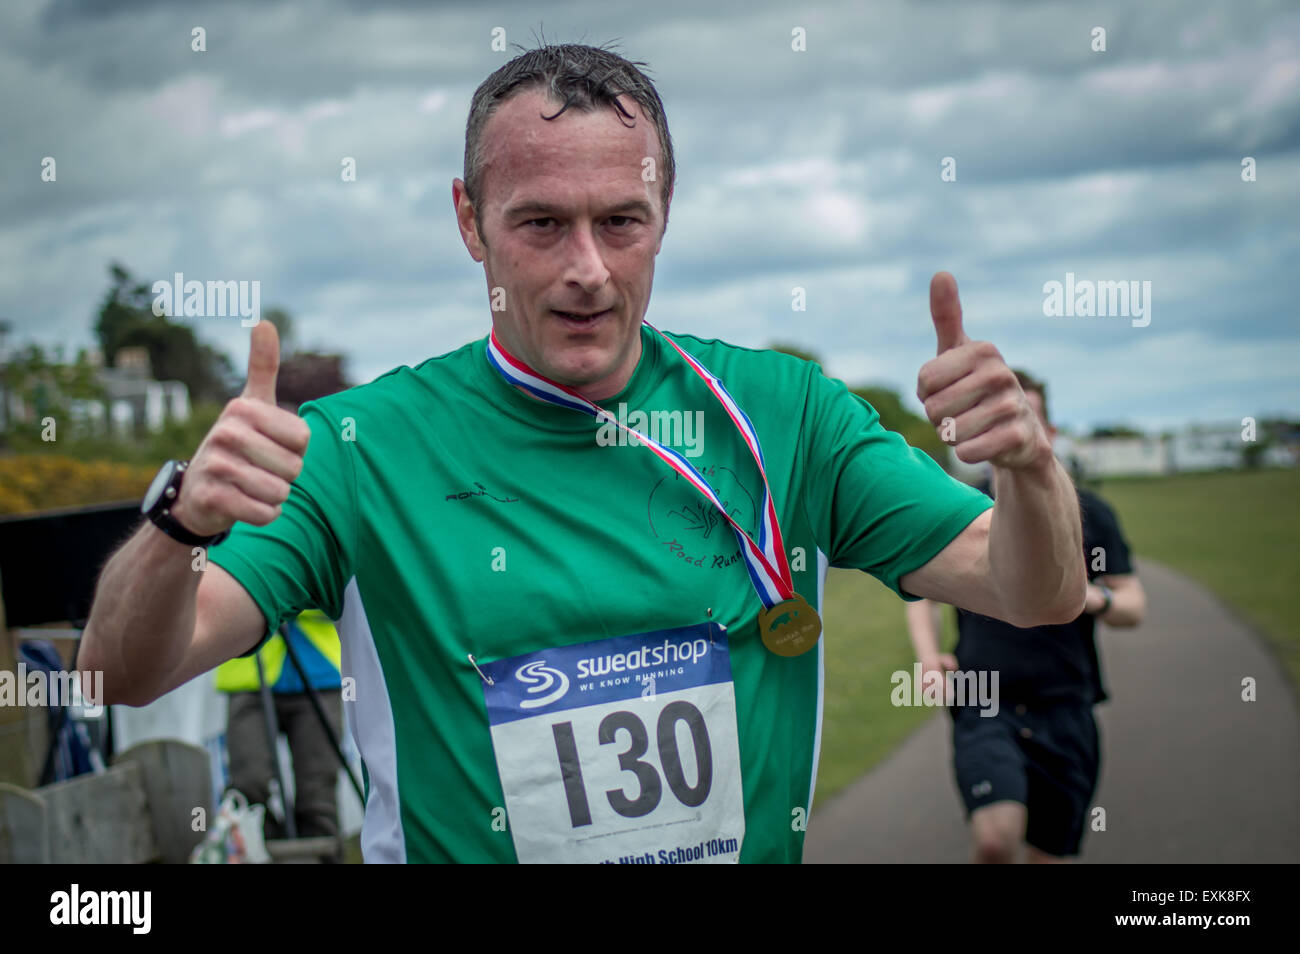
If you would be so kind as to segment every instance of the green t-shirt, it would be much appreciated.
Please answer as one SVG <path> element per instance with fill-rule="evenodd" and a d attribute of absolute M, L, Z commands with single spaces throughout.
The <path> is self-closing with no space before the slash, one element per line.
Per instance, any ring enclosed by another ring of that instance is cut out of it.
<path fill-rule="evenodd" d="M 743 804 L 740 861 L 799 862 L 820 747 L 825 639 L 801 657 L 779 658 L 761 644 L 756 617 L 761 607 L 730 527 L 707 501 L 650 452 L 582 413 L 539 403 L 505 382 L 486 360 L 486 337 L 413 367 L 400 367 L 364 385 L 302 406 L 312 434 L 303 469 L 279 518 L 263 529 L 241 523 L 209 556 L 244 585 L 273 630 L 282 618 L 316 607 L 340 622 L 347 706 L 369 781 L 362 844 L 366 861 L 518 861 L 480 671 L 490 663 L 552 648 L 716 622 L 727 628 Z M 862 568 L 898 592 L 900 577 L 924 565 L 990 505 L 988 497 L 948 477 L 930 458 L 880 426 L 876 411 L 811 362 L 675 333 L 671 338 L 722 380 L 759 435 L 796 591 L 820 609 L 826 566 Z M 753 458 L 720 405 L 682 358 L 647 327 L 642 327 L 643 354 L 626 388 L 601 406 L 681 452 L 704 474 L 735 519 L 756 536 L 763 485 Z M 652 717 L 648 752 L 640 765 L 625 734 L 600 741 L 630 799 L 658 779 Z M 689 735 L 678 732 L 679 764 L 694 765 Z M 537 765 L 549 765 L 563 747 L 556 727 L 556 751 L 537 750 Z M 590 803 L 604 807 L 606 793 L 590 791 Z M 679 772 L 676 793 L 693 783 Z"/>

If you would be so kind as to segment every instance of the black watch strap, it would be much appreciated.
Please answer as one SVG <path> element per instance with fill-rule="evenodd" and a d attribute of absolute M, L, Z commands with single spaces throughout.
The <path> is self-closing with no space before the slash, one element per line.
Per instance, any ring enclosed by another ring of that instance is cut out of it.
<path fill-rule="evenodd" d="M 147 498 L 142 508 L 146 516 L 159 530 L 181 543 L 192 546 L 208 547 L 218 544 L 231 534 L 229 529 L 212 536 L 201 536 L 186 529 L 171 513 L 170 505 L 178 497 L 185 472 L 190 461 L 181 461 L 169 461 L 163 468 L 172 467 L 172 473 L 151 506 Z"/>
<path fill-rule="evenodd" d="M 150 518 L 157 528 L 179 542 L 192 546 L 208 547 L 218 544 L 231 534 L 229 529 L 213 536 L 206 537 L 194 534 L 184 528 L 167 510 Z"/>

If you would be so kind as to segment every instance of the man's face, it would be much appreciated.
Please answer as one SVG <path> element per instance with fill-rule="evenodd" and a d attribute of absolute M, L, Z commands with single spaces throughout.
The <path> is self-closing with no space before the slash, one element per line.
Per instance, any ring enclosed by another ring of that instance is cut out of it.
<path fill-rule="evenodd" d="M 480 196 L 483 236 L 479 235 L 473 207 L 459 178 L 452 185 L 461 236 L 475 261 L 484 262 L 490 296 L 504 289 L 504 310 L 493 310 L 493 326 L 506 349 L 547 377 L 576 388 L 593 400 L 608 398 L 624 387 L 640 356 L 640 329 L 651 295 L 655 258 L 661 246 L 665 211 L 660 204 L 660 182 L 643 180 L 644 159 L 652 158 L 657 172 L 662 160 L 654 125 L 627 96 L 620 100 L 636 122 L 630 129 L 608 105 L 586 113 L 570 108 L 554 120 L 541 119 L 559 109 L 539 89 L 517 94 L 499 107 L 484 129 L 485 163 Z"/>

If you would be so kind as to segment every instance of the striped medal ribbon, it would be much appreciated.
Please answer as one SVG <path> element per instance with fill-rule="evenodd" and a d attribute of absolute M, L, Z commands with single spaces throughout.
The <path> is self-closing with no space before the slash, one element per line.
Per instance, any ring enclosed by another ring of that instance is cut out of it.
<path fill-rule="evenodd" d="M 493 329 L 488 342 L 487 359 L 506 381 L 545 403 L 585 413 L 600 423 L 611 423 L 624 430 L 676 472 L 712 504 L 734 532 L 751 581 L 764 608 L 759 615 L 759 629 L 764 645 L 776 655 L 791 657 L 800 655 L 815 646 L 822 629 L 818 613 L 795 590 L 765 469 L 761 446 L 751 421 L 715 375 L 647 321 L 647 325 L 681 356 L 718 400 L 750 449 L 764 484 L 760 524 L 757 543 L 727 512 L 713 488 L 682 454 L 627 426 L 618 418 L 569 387 L 546 378 L 504 348 Z"/>

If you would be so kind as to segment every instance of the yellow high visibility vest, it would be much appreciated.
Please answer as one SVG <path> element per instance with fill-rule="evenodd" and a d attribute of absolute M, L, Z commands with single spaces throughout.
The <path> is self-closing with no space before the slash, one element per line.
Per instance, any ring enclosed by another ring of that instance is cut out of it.
<path fill-rule="evenodd" d="M 259 685 L 256 659 L 261 658 L 267 685 L 274 687 L 283 673 L 287 655 L 283 636 L 277 633 L 265 643 L 256 655 L 233 658 L 216 668 L 216 689 L 226 692 L 258 691 Z M 293 621 L 309 640 L 336 669 L 341 668 L 341 646 L 335 626 L 324 613 L 318 610 L 305 610 Z"/>

